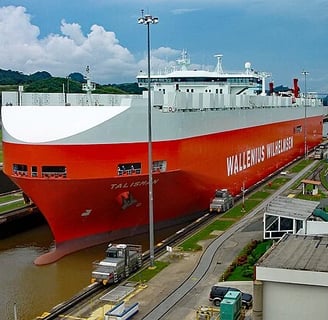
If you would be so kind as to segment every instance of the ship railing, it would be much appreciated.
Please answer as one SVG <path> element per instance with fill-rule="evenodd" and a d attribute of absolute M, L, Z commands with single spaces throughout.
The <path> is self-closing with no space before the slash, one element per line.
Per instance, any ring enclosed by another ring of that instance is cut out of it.
<path fill-rule="evenodd" d="M 118 175 L 120 176 L 124 175 L 128 175 L 141 174 L 141 169 L 128 169 L 124 170 L 120 169 L 118 171 Z M 152 171 L 153 172 L 161 172 L 165 171 L 164 166 L 153 166 Z"/>
<path fill-rule="evenodd" d="M 322 102 L 320 99 L 312 98 L 294 98 L 291 96 L 280 96 L 274 95 L 270 96 L 252 95 L 219 94 L 213 93 L 170 92 L 164 95 L 160 95 L 157 91 L 154 97 L 154 104 L 162 106 L 161 110 L 166 113 L 177 112 L 184 112 L 211 111 L 219 111 L 241 109 L 272 108 L 287 108 L 304 106 L 313 107 L 318 107 L 322 106 Z"/>
<path fill-rule="evenodd" d="M 303 95 L 302 97 L 298 98 L 296 98 L 296 102 L 298 105 L 310 107 L 322 107 L 323 105 L 322 99 L 310 97 L 305 98 Z"/>
<path fill-rule="evenodd" d="M 119 168 L 118 173 L 119 176 L 126 175 L 141 174 L 141 169 L 130 169 L 122 170 L 124 169 L 120 169 Z"/>
<path fill-rule="evenodd" d="M 65 178 L 67 177 L 67 173 L 65 172 L 42 172 L 42 178 Z"/>
<path fill-rule="evenodd" d="M 169 92 L 161 97 L 158 95 L 154 95 L 154 101 L 159 102 L 156 104 L 164 106 L 162 108 L 163 112 L 184 112 L 216 110 L 241 109 L 267 108 L 286 107 L 290 107 L 295 106 L 295 102 L 293 101 L 292 97 L 252 95 L 222 94 L 207 92 L 203 93 L 195 92 L 197 93 L 185 92 Z"/>
<path fill-rule="evenodd" d="M 21 176 L 28 176 L 28 172 L 25 170 L 15 170 L 12 172 L 16 175 Z"/>
<path fill-rule="evenodd" d="M 163 166 L 153 166 L 153 167 L 152 171 L 155 172 L 160 172 L 164 171 L 164 170 Z"/>
<path fill-rule="evenodd" d="M 2 105 L 18 105 L 18 95 L 20 94 L 21 99 L 19 105 L 24 106 L 36 106 L 34 105 L 41 106 L 81 106 L 81 105 L 85 106 L 89 104 L 88 98 L 85 93 L 66 93 L 64 96 L 63 93 L 40 93 L 20 92 L 22 93 L 14 92 L 9 92 L 3 91 L 1 97 L 2 95 Z M 122 99 L 130 98 L 131 99 L 141 99 L 143 95 L 131 94 L 122 95 L 118 94 L 96 94 L 92 93 L 91 96 L 91 101 L 93 106 L 117 106 L 121 104 Z"/>

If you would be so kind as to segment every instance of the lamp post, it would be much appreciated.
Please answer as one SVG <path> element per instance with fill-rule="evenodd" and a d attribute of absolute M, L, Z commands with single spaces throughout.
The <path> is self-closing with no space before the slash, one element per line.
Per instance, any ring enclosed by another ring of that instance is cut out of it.
<path fill-rule="evenodd" d="M 147 67 L 148 77 L 148 134 L 148 171 L 149 179 L 148 183 L 149 197 L 149 237 L 150 267 L 153 268 L 154 266 L 154 234 L 153 201 L 153 184 L 152 169 L 153 165 L 152 156 L 152 125 L 151 102 L 151 97 L 150 74 L 150 24 L 157 24 L 159 19 L 148 14 L 144 15 L 142 9 L 142 16 L 138 20 L 138 24 L 142 24 L 147 26 L 147 43 L 148 63 Z"/>
<path fill-rule="evenodd" d="M 305 94 L 304 92 L 305 98 L 305 104 L 304 111 L 305 115 L 304 124 L 304 153 L 305 159 L 307 159 L 308 155 L 307 138 L 307 80 L 307 74 L 308 76 L 309 72 L 303 70 L 302 73 L 304 76 L 304 86 Z"/>

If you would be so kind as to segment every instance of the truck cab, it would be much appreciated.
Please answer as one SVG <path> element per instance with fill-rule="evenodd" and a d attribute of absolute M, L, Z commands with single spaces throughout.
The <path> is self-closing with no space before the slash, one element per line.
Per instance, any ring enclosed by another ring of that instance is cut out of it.
<path fill-rule="evenodd" d="M 230 209 L 234 204 L 234 199 L 227 189 L 216 189 L 215 194 L 210 203 L 210 212 L 217 212 L 219 213 L 224 212 Z"/>
<path fill-rule="evenodd" d="M 116 283 L 124 278 L 128 277 L 130 274 L 142 266 L 142 249 L 140 245 L 124 244 L 109 244 L 106 250 L 106 255 L 104 259 L 93 263 L 92 282 L 102 282 L 104 285 L 112 283 Z"/>
<path fill-rule="evenodd" d="M 321 159 L 323 158 L 324 150 L 323 148 L 319 147 L 317 147 L 314 152 L 314 159 L 322 160 Z"/>

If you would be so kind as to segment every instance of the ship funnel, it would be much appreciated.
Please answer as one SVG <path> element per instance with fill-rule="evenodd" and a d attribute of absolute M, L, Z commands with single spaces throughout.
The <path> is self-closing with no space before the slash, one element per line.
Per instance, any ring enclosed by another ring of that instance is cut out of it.
<path fill-rule="evenodd" d="M 269 85 L 269 91 L 270 95 L 272 95 L 274 91 L 274 86 L 273 82 L 270 82 Z"/>
<path fill-rule="evenodd" d="M 298 85 L 298 79 L 294 78 L 296 79 L 293 79 L 294 90 L 294 94 L 295 98 L 299 97 L 299 93 L 300 89 Z"/>

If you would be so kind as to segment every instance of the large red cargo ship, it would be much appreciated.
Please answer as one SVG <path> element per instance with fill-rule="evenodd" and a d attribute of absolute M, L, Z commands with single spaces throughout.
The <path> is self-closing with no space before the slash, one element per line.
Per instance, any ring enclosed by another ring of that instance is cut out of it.
<path fill-rule="evenodd" d="M 148 171 L 148 101 L 147 92 L 144 96 L 102 95 L 91 94 L 92 84 L 87 77 L 86 89 L 88 94 L 67 94 L 3 93 L 2 119 L 3 125 L 3 170 L 26 194 L 37 206 L 45 217 L 52 231 L 55 242 L 55 249 L 36 260 L 37 264 L 49 263 L 72 251 L 125 236 L 148 231 Z M 304 95 L 299 97 L 297 81 L 290 93 L 278 94 L 271 90 L 265 91 L 266 74 L 255 72 L 247 62 L 243 72 L 227 73 L 222 70 L 220 54 L 216 71 L 187 70 L 187 58 L 179 60 L 182 65 L 180 69 L 163 74 L 151 75 L 152 97 L 152 152 L 153 200 L 155 229 L 199 216 L 209 205 L 210 199 L 217 188 L 227 188 L 232 194 L 238 194 L 243 186 L 247 188 L 292 161 L 320 143 L 322 139 L 323 116 L 326 112 L 320 100 Z M 137 78 L 140 86 L 147 86 L 148 76 L 141 73 Z"/>

